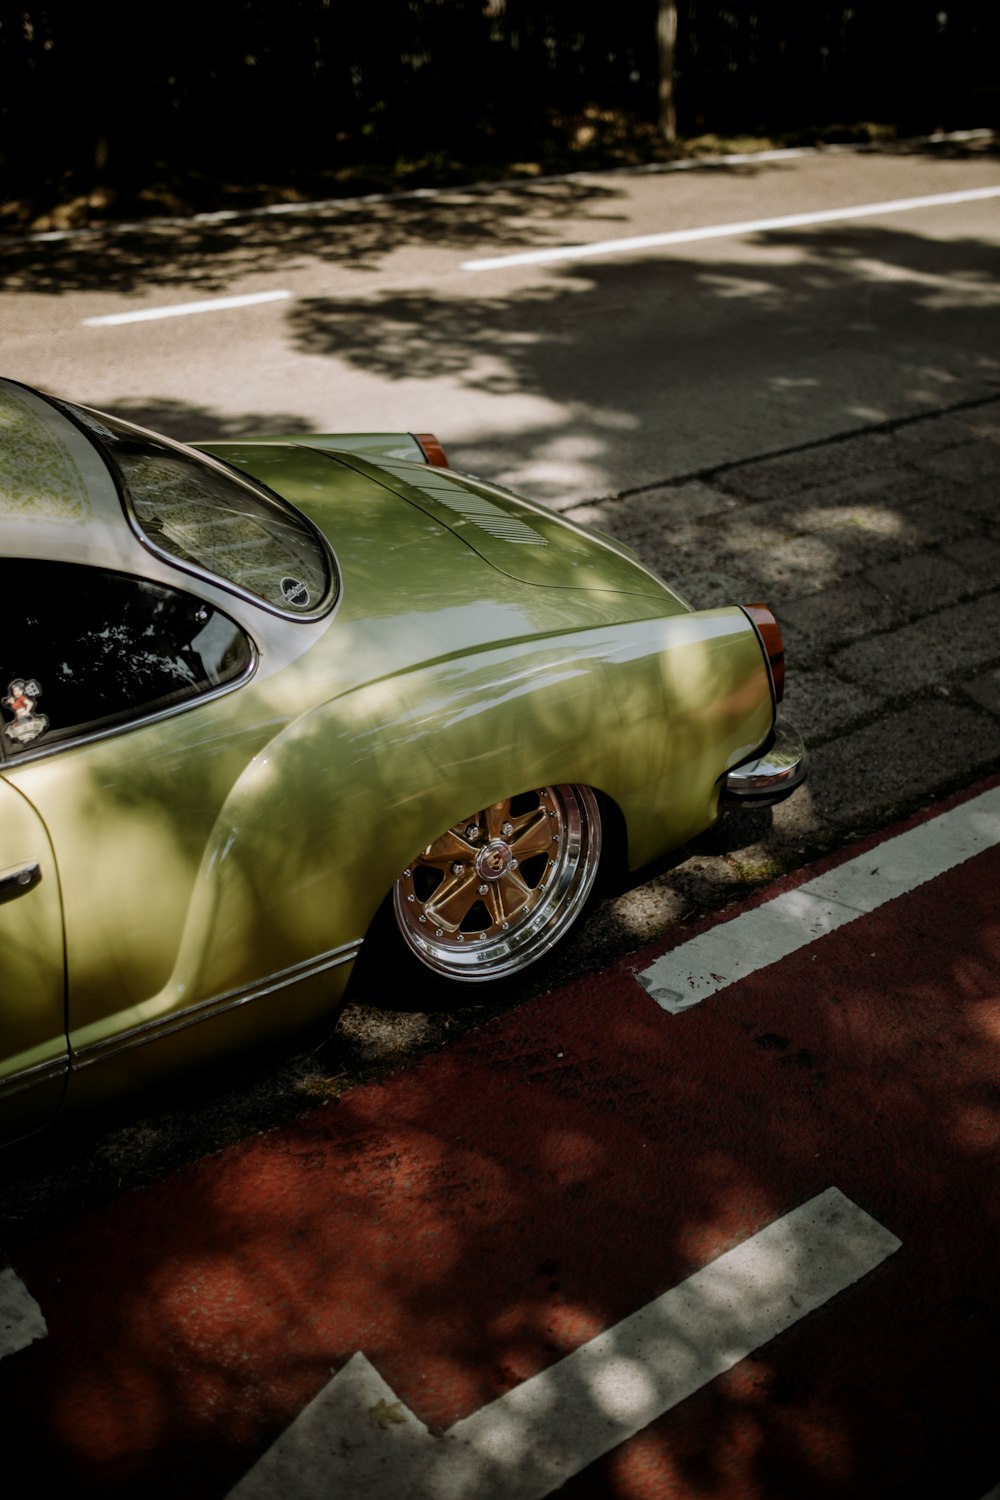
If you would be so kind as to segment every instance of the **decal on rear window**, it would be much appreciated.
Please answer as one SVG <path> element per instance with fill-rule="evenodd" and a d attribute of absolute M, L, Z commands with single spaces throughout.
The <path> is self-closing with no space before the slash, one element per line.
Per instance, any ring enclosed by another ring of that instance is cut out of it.
<path fill-rule="evenodd" d="M 0 701 L 15 717 L 3 727 L 4 736 L 15 745 L 25 745 L 36 739 L 48 728 L 49 720 L 46 715 L 34 713 L 37 701 L 43 690 L 35 678 L 18 678 L 9 683 L 8 694 Z"/>
<path fill-rule="evenodd" d="M 280 587 L 282 599 L 288 604 L 298 608 L 308 608 L 310 601 L 310 592 L 305 583 L 298 579 L 286 576 L 281 579 Z"/>

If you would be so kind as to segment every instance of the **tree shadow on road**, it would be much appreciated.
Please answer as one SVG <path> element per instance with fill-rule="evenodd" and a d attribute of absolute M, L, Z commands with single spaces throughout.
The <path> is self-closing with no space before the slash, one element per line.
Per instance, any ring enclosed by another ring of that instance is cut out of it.
<path fill-rule="evenodd" d="M 937 409 L 970 390 L 1000 386 L 1000 316 L 995 291 L 995 246 L 969 238 L 932 240 L 919 233 L 866 227 L 829 228 L 808 237 L 779 232 L 756 236 L 739 259 L 721 249 L 697 261 L 677 253 L 552 267 L 544 283 L 493 293 L 486 274 L 464 283 L 461 297 L 433 290 L 389 291 L 362 297 L 304 298 L 288 309 L 289 334 L 297 351 L 375 373 L 390 382 L 442 382 L 443 402 L 449 387 L 499 398 L 537 397 L 544 409 L 526 432 L 464 436 L 456 451 L 457 462 L 518 487 L 536 471 L 534 494 L 559 504 L 559 473 L 575 495 L 598 496 L 620 490 L 622 472 L 651 485 L 679 472 L 713 468 L 727 458 L 754 452 L 753 434 L 766 431 L 771 448 L 859 428 L 923 407 Z M 438 427 L 448 442 L 446 404 Z"/>
<path fill-rule="evenodd" d="M 357 272 L 379 271 L 388 256 L 403 248 L 449 248 L 461 253 L 497 253 L 565 244 L 567 222 L 607 226 L 609 234 L 628 217 L 624 201 L 630 177 L 609 172 L 425 190 L 371 199 L 342 199 L 316 205 L 283 205 L 278 211 L 211 216 L 98 227 L 47 237 L 0 236 L 0 288 L 46 295 L 181 288 L 206 296 L 228 291 L 236 279 L 248 276 L 282 276 L 314 261 Z M 790 170 L 789 162 L 762 159 L 728 162 L 708 159 L 686 165 L 685 178 L 758 180 L 780 176 Z M 880 144 L 874 154 L 925 157 L 929 160 L 982 158 L 1000 153 L 995 141 Z"/>
<path fill-rule="evenodd" d="M 612 225 L 620 220 L 618 190 L 605 184 L 570 180 L 409 195 L 372 202 L 344 200 L 325 206 L 211 223 L 203 219 L 83 232 L 54 240 L 0 240 L 0 270 L 6 290 L 51 294 L 114 290 L 125 295 L 138 289 L 183 287 L 205 296 L 227 290 L 238 277 L 281 276 L 316 262 L 361 273 L 380 269 L 384 259 L 400 248 L 424 246 L 470 252 L 486 246 L 495 249 L 550 242 L 562 221 L 578 218 Z"/>

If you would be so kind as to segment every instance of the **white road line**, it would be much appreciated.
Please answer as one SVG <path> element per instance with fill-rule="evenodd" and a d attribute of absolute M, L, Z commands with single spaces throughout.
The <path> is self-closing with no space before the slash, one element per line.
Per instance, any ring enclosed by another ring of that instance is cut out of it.
<path fill-rule="evenodd" d="M 461 268 L 468 271 L 483 271 L 514 266 L 570 261 L 666 246 L 678 245 L 719 238 L 732 237 L 782 229 L 791 229 L 927 208 L 974 202 L 1000 197 L 1000 185 L 981 188 L 866 204 L 660 233 L 530 251 L 468 261 Z"/>
<path fill-rule="evenodd" d="M 11 1267 L 0 1268 L 0 1359 L 17 1352 L 31 1343 L 46 1336 L 47 1326 L 40 1308 Z"/>
<path fill-rule="evenodd" d="M 871 849 L 801 886 L 713 928 L 668 953 L 635 976 L 665 1011 L 680 1013 L 730 985 L 796 951 L 836 928 L 852 921 L 1000 843 L 1000 788 L 995 788 Z"/>
<path fill-rule="evenodd" d="M 436 1437 L 401 1401 L 361 1353 L 355 1354 L 230 1493 L 230 1500 L 325 1500 L 337 1494 L 360 1500 L 542 1500 L 577 1473 L 877 1267 L 901 1245 L 899 1240 L 835 1188 L 830 1187 L 546 1370 Z"/>
<path fill-rule="evenodd" d="M 110 326 L 148 321 L 165 318 L 212 312 L 290 299 L 293 294 L 285 289 L 251 294 L 247 294 L 165 306 L 83 319 L 82 326 Z"/>

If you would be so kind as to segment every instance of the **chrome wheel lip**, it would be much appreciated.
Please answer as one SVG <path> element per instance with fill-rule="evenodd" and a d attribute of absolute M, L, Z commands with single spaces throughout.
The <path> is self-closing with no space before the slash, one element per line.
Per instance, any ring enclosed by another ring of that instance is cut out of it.
<path fill-rule="evenodd" d="M 543 882 L 534 888 L 535 893 L 505 926 L 495 921 L 485 933 L 459 934 L 457 927 L 449 932 L 435 926 L 415 894 L 413 870 L 437 845 L 429 845 L 393 887 L 393 905 L 398 928 L 407 948 L 425 967 L 442 977 L 462 983 L 485 983 L 518 974 L 550 952 L 577 919 L 593 887 L 601 855 L 601 825 L 596 796 L 590 788 L 566 784 L 545 787 L 538 790 L 539 802 L 552 820 L 551 844 L 553 853 Z M 510 805 L 512 798 L 476 815 L 481 827 L 488 827 L 491 813 L 495 824 L 501 820 L 497 810 Z M 474 821 L 466 817 L 440 838 L 439 844 Z M 514 873 L 509 868 L 497 880 Z"/>

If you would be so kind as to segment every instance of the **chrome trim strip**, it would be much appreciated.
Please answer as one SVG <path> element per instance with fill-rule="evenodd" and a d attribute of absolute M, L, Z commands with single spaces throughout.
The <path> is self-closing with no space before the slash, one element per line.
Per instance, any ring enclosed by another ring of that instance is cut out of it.
<path fill-rule="evenodd" d="M 70 1053 L 70 1069 L 76 1072 L 106 1058 L 188 1028 L 202 1021 L 212 1019 L 231 1010 L 353 960 L 361 949 L 362 940 L 358 939 L 271 976 L 264 982 L 246 986 L 200 1001 L 186 1009 L 130 1029 Z"/>
<path fill-rule="evenodd" d="M 32 1066 L 0 1079 L 0 1098 L 15 1094 L 29 1088 L 66 1077 L 69 1069 L 69 1059 L 67 1054 L 63 1053 L 58 1058 Z"/>

